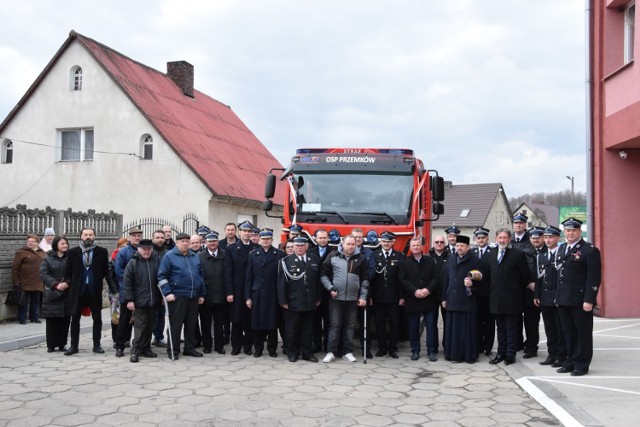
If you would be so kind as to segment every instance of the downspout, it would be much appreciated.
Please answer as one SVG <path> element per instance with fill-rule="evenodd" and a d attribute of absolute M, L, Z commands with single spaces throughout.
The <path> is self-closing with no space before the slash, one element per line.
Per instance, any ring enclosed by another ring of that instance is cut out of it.
<path fill-rule="evenodd" d="M 592 117 L 592 96 L 591 92 L 592 78 L 592 71 L 591 67 L 592 61 L 591 17 L 592 12 L 591 5 L 591 0 L 585 0 L 585 47 L 586 51 L 585 58 L 585 118 L 586 122 L 585 129 L 586 155 L 586 204 L 587 226 L 587 237 L 590 242 L 595 242 L 594 229 L 593 196 L 593 143 L 592 126 L 593 122 Z"/>

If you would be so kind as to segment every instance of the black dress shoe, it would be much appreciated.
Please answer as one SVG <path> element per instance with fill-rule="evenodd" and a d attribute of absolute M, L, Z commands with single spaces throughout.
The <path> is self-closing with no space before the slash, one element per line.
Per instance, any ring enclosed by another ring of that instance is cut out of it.
<path fill-rule="evenodd" d="M 116 351 L 115 356 L 118 357 L 123 357 L 124 355 L 124 349 L 120 348 L 117 348 Z"/>
<path fill-rule="evenodd" d="M 319 362 L 318 361 L 318 360 L 315 356 L 311 355 L 312 356 L 302 356 L 302 358 L 303 360 L 315 363 Z"/>
<path fill-rule="evenodd" d="M 527 359 L 537 357 L 537 352 L 525 352 L 525 354 L 523 356 L 524 359 Z"/>
<path fill-rule="evenodd" d="M 366 357 L 367 359 L 371 359 L 373 358 L 373 354 L 371 352 L 367 351 L 366 353 Z"/>
<path fill-rule="evenodd" d="M 257 351 L 252 355 L 256 358 L 257 358 L 261 357 L 263 353 L 258 351 Z M 247 353 L 245 351 L 245 354 L 247 354 Z M 249 355 L 252 353 L 250 353 L 248 354 Z"/>
<path fill-rule="evenodd" d="M 551 364 L 551 367 L 556 368 L 560 368 L 564 365 L 564 361 L 562 360 L 557 360 Z"/>
<path fill-rule="evenodd" d="M 249 356 L 252 355 L 252 350 L 246 350 L 245 349 L 244 354 Z"/>
<path fill-rule="evenodd" d="M 78 353 L 78 348 L 73 346 L 72 346 L 67 349 L 64 354 L 67 356 L 69 356 Z"/>
<path fill-rule="evenodd" d="M 399 357 L 398 353 L 394 351 L 389 352 L 389 354 L 390 358 L 398 359 Z"/>
<path fill-rule="evenodd" d="M 495 358 L 489 361 L 490 364 L 497 364 L 505 360 L 505 357 L 501 355 L 497 355 Z"/>
<path fill-rule="evenodd" d="M 24 321 L 20 321 L 18 322 L 22 325 L 26 325 L 27 321 L 26 323 L 26 320 L 22 320 Z"/>
<path fill-rule="evenodd" d="M 569 373 L 573 371 L 573 367 L 568 366 L 564 366 L 556 370 L 556 372 L 561 373 Z"/>
<path fill-rule="evenodd" d="M 170 359 L 174 358 L 172 359 L 177 360 L 179 359 L 179 353 L 174 353 L 172 358 L 172 354 L 171 353 L 167 353 L 168 358 Z"/>
<path fill-rule="evenodd" d="M 433 362 L 437 361 L 437 357 L 435 353 L 428 353 L 428 357 L 429 361 Z"/>
<path fill-rule="evenodd" d="M 187 356 L 196 357 L 203 357 L 203 354 L 194 349 L 191 350 L 183 352 L 183 355 Z"/>
<path fill-rule="evenodd" d="M 143 351 L 139 356 L 147 358 L 156 358 L 157 356 L 158 355 L 154 352 L 150 350 L 146 350 L 148 351 Z"/>
<path fill-rule="evenodd" d="M 37 319 L 35 320 L 30 321 L 33 323 L 41 324 L 42 323 L 41 320 Z"/>
<path fill-rule="evenodd" d="M 55 352 L 55 348 L 49 347 L 47 349 L 48 354 L 49 353 Z"/>
<path fill-rule="evenodd" d="M 226 354 L 225 350 L 223 349 L 216 349 L 215 351 L 219 354 Z"/>
<path fill-rule="evenodd" d="M 273 358 L 276 358 L 278 356 L 277 353 L 278 352 L 269 352 L 269 356 Z"/>
<path fill-rule="evenodd" d="M 231 353 L 231 355 L 235 356 L 240 354 L 240 350 L 238 349 L 233 349 Z"/>
<path fill-rule="evenodd" d="M 100 354 L 105 353 L 104 349 L 99 345 L 95 345 L 92 352 Z"/>
<path fill-rule="evenodd" d="M 298 358 L 298 356 L 293 354 L 289 354 L 288 356 L 288 360 L 291 362 L 297 362 Z"/>
<path fill-rule="evenodd" d="M 572 376 L 583 376 L 588 374 L 588 371 L 578 370 L 574 370 L 569 374 Z"/>
<path fill-rule="evenodd" d="M 138 363 L 139 359 L 139 356 L 135 354 L 132 354 L 130 357 L 130 362 L 133 363 Z"/>
<path fill-rule="evenodd" d="M 505 358 L 504 363 L 506 364 L 504 365 L 509 365 L 515 363 L 516 361 L 515 357 L 510 357 L 512 358 Z"/>
<path fill-rule="evenodd" d="M 555 364 L 555 357 L 551 356 L 549 356 L 543 361 L 539 362 L 540 365 L 552 365 L 554 362 Z"/>
<path fill-rule="evenodd" d="M 491 356 L 493 353 L 493 351 L 491 350 L 485 350 L 484 353 L 486 356 Z"/>
<path fill-rule="evenodd" d="M 64 346 L 60 346 L 59 349 L 60 352 L 64 352 L 66 351 L 66 347 Z"/>
<path fill-rule="evenodd" d="M 212 349 L 208 347 L 204 348 L 203 352 L 206 354 L 210 354 L 212 351 Z"/>
<path fill-rule="evenodd" d="M 411 359 L 413 361 L 419 360 L 420 356 L 418 352 L 412 352 Z"/>
<path fill-rule="evenodd" d="M 388 352 L 384 350 L 380 350 L 374 355 L 377 357 L 382 357 L 386 355 L 387 353 Z"/>

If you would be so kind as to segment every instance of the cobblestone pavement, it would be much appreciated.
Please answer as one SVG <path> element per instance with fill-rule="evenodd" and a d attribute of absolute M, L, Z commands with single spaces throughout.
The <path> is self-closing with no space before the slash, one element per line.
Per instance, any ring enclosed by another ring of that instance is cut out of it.
<path fill-rule="evenodd" d="M 47 353 L 44 344 L 0 354 L 0 426 L 33 426 L 112 425 L 239 426 L 250 425 L 333 426 L 366 425 L 370 426 L 405 425 L 469 426 L 516 425 L 538 426 L 559 425 L 557 420 L 518 386 L 501 367 L 488 364 L 485 355 L 474 365 L 449 363 L 441 359 L 432 363 L 423 358 L 410 362 L 408 349 L 401 349 L 400 359 L 374 358 L 363 364 L 361 358 L 355 363 L 338 360 L 329 364 L 304 362 L 289 363 L 281 353 L 278 358 L 209 354 L 202 358 L 182 357 L 174 363 L 162 351 L 156 359 L 142 359 L 136 364 L 130 363 L 128 355 L 116 359 L 114 350 L 105 346 L 106 354 L 92 354 L 89 336 L 81 336 L 81 353 L 66 357 L 61 352 Z"/>

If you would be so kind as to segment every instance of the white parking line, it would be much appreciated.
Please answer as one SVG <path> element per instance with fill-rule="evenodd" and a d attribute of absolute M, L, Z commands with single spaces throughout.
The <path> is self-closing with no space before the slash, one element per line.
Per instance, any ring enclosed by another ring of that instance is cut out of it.
<path fill-rule="evenodd" d="M 530 381 L 529 377 L 523 377 L 515 381 L 523 388 L 523 390 L 526 392 L 556 417 L 564 426 L 571 427 L 582 427 L 583 425 L 579 422 L 565 410 L 553 400 L 550 398 L 535 385 Z"/>
<path fill-rule="evenodd" d="M 620 329 L 632 327 L 640 325 L 640 323 L 632 323 L 634 324 L 625 325 L 612 328 L 595 331 L 596 330 L 593 331 L 594 335 L 597 334 L 599 334 L 603 332 L 607 332 Z"/>
<path fill-rule="evenodd" d="M 572 382 L 574 381 L 558 380 L 557 378 L 539 377 L 526 377 L 530 380 L 534 380 L 552 383 L 562 384 L 585 388 L 590 388 L 614 392 L 627 394 L 640 395 L 640 392 L 615 388 L 606 387 L 580 383 Z M 580 378 L 586 380 L 603 379 L 607 380 L 616 379 L 640 379 L 640 377 L 629 377 L 607 376 L 591 376 Z"/>

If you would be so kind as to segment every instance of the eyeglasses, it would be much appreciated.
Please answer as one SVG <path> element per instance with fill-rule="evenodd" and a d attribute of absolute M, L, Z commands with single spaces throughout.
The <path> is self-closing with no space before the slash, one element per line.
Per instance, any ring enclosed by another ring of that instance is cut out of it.
<path fill-rule="evenodd" d="M 443 244 L 446 242 L 442 241 L 436 241 L 433 243 L 438 244 Z"/>

